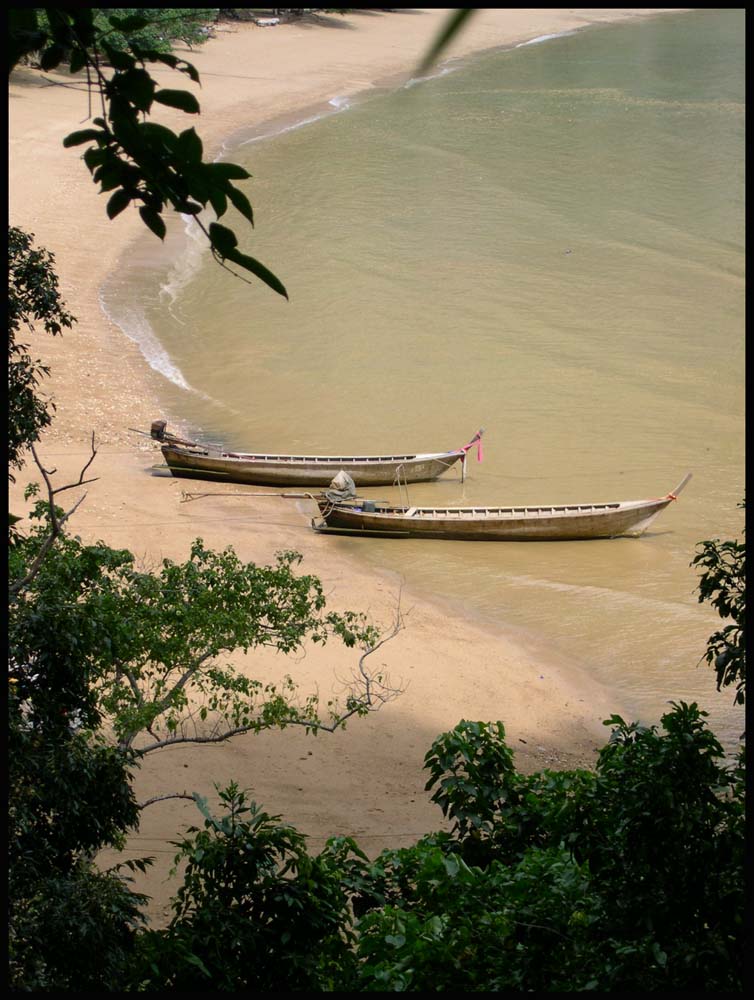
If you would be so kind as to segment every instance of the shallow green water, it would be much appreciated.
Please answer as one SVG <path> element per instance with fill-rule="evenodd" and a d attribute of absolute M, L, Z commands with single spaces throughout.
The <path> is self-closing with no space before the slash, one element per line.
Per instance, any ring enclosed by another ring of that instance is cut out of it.
<path fill-rule="evenodd" d="M 310 452 L 440 450 L 464 444 L 479 427 L 486 427 L 484 463 L 469 462 L 469 477 L 410 487 L 412 503 L 506 504 L 636 499 L 668 493 L 690 469 L 695 478 L 642 539 L 550 544 L 493 544 L 332 538 L 332 544 L 401 574 L 411 587 L 462 605 L 466 612 L 557 652 L 613 689 L 634 716 L 655 722 L 670 700 L 698 700 L 708 710 L 715 733 L 732 746 L 744 724 L 730 693 L 716 694 L 710 669 L 696 664 L 718 619 L 695 599 L 696 572 L 688 567 L 698 539 L 740 535 L 744 484 L 744 12 L 705 10 L 586 30 L 482 57 L 416 85 L 347 102 L 339 94 L 318 120 L 284 131 L 280 122 L 241 136 L 229 155 L 255 175 L 248 188 L 258 223 L 243 245 L 285 280 L 291 302 L 220 273 L 190 238 L 176 240 L 177 258 L 169 271 L 133 267 L 103 291 L 106 306 L 165 377 L 165 416 L 185 421 L 196 433 L 238 448 Z"/>

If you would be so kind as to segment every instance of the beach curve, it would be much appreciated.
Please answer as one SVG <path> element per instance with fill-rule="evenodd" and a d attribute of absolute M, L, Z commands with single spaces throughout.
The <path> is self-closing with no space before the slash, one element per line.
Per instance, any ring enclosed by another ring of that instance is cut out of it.
<path fill-rule="evenodd" d="M 57 469 L 59 483 L 72 481 L 87 458 L 90 435 L 95 430 L 99 449 L 93 472 L 99 477 L 76 516 L 74 530 L 87 542 L 99 538 L 116 547 L 128 547 L 151 566 L 163 558 L 186 559 L 191 540 L 199 534 L 214 549 L 232 544 L 242 558 L 268 563 L 279 549 L 301 550 L 306 571 L 321 576 L 334 607 L 366 610 L 388 628 L 399 598 L 407 627 L 380 651 L 386 670 L 405 689 L 402 697 L 372 717 L 352 723 L 344 733 L 314 740 L 290 729 L 211 748 L 164 751 L 148 762 L 136 778 L 139 798 L 185 789 L 211 795 L 213 783 L 234 779 L 251 788 L 255 798 L 309 835 L 314 850 L 331 834 L 350 834 L 371 854 L 387 846 L 405 846 L 441 824 L 441 815 L 424 794 L 423 756 L 435 736 L 464 718 L 501 718 L 521 770 L 589 764 L 604 734 L 600 721 L 619 708 L 573 666 L 509 633 L 483 627 L 458 609 L 435 604 L 429 595 L 408 594 L 396 578 L 370 572 L 340 546 L 309 531 L 307 518 L 280 500 L 222 498 L 210 507 L 180 503 L 185 483 L 149 475 L 149 466 L 160 459 L 150 443 L 131 434 L 128 427 L 147 427 L 161 411 L 162 376 L 148 366 L 136 342 L 127 340 L 101 311 L 100 288 L 136 247 L 143 253 L 143 227 L 135 212 L 110 221 L 77 151 L 62 149 L 62 137 L 79 126 L 86 113 L 86 94 L 64 86 L 69 77 L 22 68 L 10 78 L 9 222 L 35 234 L 37 244 L 54 252 L 62 294 L 79 323 L 62 338 L 29 337 L 35 353 L 53 370 L 48 386 L 58 409 L 39 451 Z M 316 20 L 262 29 L 247 23 L 221 26 L 203 49 L 180 54 L 195 64 L 201 76 L 199 131 L 208 155 L 216 155 L 238 130 L 301 114 L 302 110 L 410 76 L 448 13 L 443 9 L 399 10 L 389 13 L 352 11 L 342 19 L 353 30 L 332 32 Z M 556 10 L 481 10 L 446 56 L 457 60 L 485 50 L 533 42 L 595 24 L 666 12 L 655 9 Z M 169 888 L 163 882 L 173 852 L 166 844 L 198 817 L 192 804 L 170 802 L 149 808 L 126 855 L 154 854 L 159 862 L 140 888 L 154 897 L 148 913 L 156 920 L 164 919 Z M 288 670 L 326 698 L 334 675 L 343 676 L 354 663 L 354 654 L 332 648 L 309 652 L 303 661 L 281 664 L 280 656 L 253 657 L 254 675 L 275 676 Z M 11 488 L 11 509 L 22 512 L 24 485 L 38 478 L 28 465 Z M 164 124 L 185 127 L 185 117 L 166 111 Z M 162 84 L 176 85 L 168 70 L 153 73 Z M 162 252 L 156 239 L 149 253 Z"/>

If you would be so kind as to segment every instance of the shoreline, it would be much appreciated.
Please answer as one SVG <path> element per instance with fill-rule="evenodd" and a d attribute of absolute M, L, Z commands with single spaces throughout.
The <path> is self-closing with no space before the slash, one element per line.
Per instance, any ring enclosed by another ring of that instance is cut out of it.
<path fill-rule="evenodd" d="M 304 555 L 303 570 L 321 577 L 333 608 L 363 609 L 389 625 L 402 586 L 388 571 L 377 572 L 308 531 L 308 522 L 297 510 L 278 511 L 275 501 L 249 500 L 242 516 L 231 497 L 205 515 L 180 504 L 183 481 L 151 476 L 154 448 L 126 431 L 162 416 L 178 428 L 181 422 L 159 402 L 163 376 L 148 365 L 138 345 L 102 313 L 101 289 L 151 239 L 149 254 L 162 250 L 135 215 L 107 221 L 103 202 L 75 153 L 62 149 L 62 137 L 79 126 L 86 95 L 57 86 L 49 94 L 39 72 L 22 68 L 11 79 L 11 222 L 35 234 L 35 242 L 54 253 L 62 297 L 79 322 L 62 339 L 33 334 L 27 341 L 53 372 L 43 389 L 52 390 L 59 409 L 39 448 L 42 459 L 55 459 L 59 483 L 73 481 L 86 458 L 93 427 L 101 446 L 92 471 L 99 476 L 72 523 L 85 542 L 99 538 L 116 547 L 127 547 L 152 566 L 162 558 L 185 559 L 191 540 L 200 532 L 206 544 L 219 550 L 232 543 L 241 558 L 268 563 L 279 549 L 296 548 Z M 387 668 L 396 680 L 408 680 L 401 698 L 339 734 L 314 740 L 291 730 L 245 738 L 211 749 L 166 751 L 147 761 L 136 779 L 139 798 L 187 787 L 208 795 L 214 782 L 235 777 L 271 812 L 281 813 L 319 846 L 327 835 L 352 833 L 367 852 L 402 845 L 441 825 L 441 813 L 426 800 L 421 762 L 434 737 L 463 718 L 502 718 L 520 770 L 589 765 L 608 734 L 600 721 L 620 707 L 569 664 L 540 660 L 535 647 L 511 637 L 513 630 L 480 623 L 468 611 L 403 589 L 401 600 L 410 605 L 405 630 L 383 649 Z M 201 49 L 187 54 L 205 85 L 198 94 L 203 113 L 197 125 L 209 157 L 219 155 L 239 132 L 299 114 L 361 85 L 352 95 L 378 93 L 415 67 L 447 10 L 388 13 L 366 21 L 358 11 L 344 15 L 354 31 L 332 33 L 320 24 L 259 28 L 246 22 L 223 29 Z M 444 64 L 527 43 L 566 23 L 573 29 L 669 11 L 665 10 L 481 11 L 462 44 L 447 52 Z M 194 805 L 169 803 L 148 810 L 125 856 L 160 853 L 161 861 L 135 888 L 151 894 L 150 916 L 163 919 L 168 892 L 162 882 L 173 853 L 165 844 L 198 817 Z M 325 701 L 333 678 L 353 666 L 353 652 L 329 649 L 292 662 L 253 654 L 252 671 L 300 675 L 303 692 L 319 687 Z M 264 109 L 247 104 L 254 88 L 242 92 L 223 69 L 242 56 L 268 73 Z M 25 484 L 39 478 L 27 463 L 10 490 L 13 511 L 29 509 L 22 498 Z M 185 115 L 160 115 L 167 125 L 186 124 Z M 175 74 L 156 70 L 153 75 L 175 86 Z"/>
<path fill-rule="evenodd" d="M 258 142 L 272 141 L 279 136 L 317 122 L 332 115 L 345 113 L 380 95 L 422 84 L 437 77 L 461 70 L 476 59 L 569 36 L 585 30 L 639 17 L 646 18 L 672 12 L 683 12 L 690 9 L 640 9 L 607 11 L 590 11 L 595 20 L 580 20 L 572 26 L 559 31 L 530 37 L 515 38 L 443 57 L 426 77 L 413 78 L 405 69 L 366 81 L 362 80 L 360 88 L 328 97 L 321 94 L 312 103 L 300 103 L 281 112 L 236 126 L 229 132 L 204 142 L 209 157 L 215 162 L 232 158 L 241 147 Z M 192 239 L 188 230 L 191 219 L 168 216 L 166 220 L 168 233 L 161 248 L 154 245 L 153 237 L 142 228 L 123 248 L 121 259 L 126 261 L 135 250 L 158 258 L 160 267 L 166 270 L 182 258 Z M 137 346 L 149 368 L 178 387 L 194 392 L 201 391 L 181 384 L 152 362 L 143 349 L 141 340 L 127 331 L 108 311 L 102 301 L 102 289 L 122 264 L 120 260 L 103 280 L 100 292 L 100 306 L 110 325 L 116 327 Z M 168 423 L 190 437 L 203 434 L 205 429 L 184 424 L 179 413 L 167 414 Z M 222 30 L 232 32 L 249 27 L 249 22 L 227 22 Z M 344 106 L 333 106 L 333 101 L 344 101 Z M 576 16 L 577 10 L 560 12 Z M 165 352 L 166 360 L 172 364 L 170 356 Z M 168 247 L 169 242 L 176 244 L 172 250 Z M 196 55 L 185 49 L 186 56 Z M 202 246 L 201 253 L 206 253 L 206 246 Z"/>

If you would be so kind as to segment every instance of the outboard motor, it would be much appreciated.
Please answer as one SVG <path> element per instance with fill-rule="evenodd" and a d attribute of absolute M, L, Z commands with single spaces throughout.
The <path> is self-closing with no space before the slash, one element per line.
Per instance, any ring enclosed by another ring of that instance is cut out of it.
<path fill-rule="evenodd" d="M 157 420 L 152 422 L 150 430 L 150 434 L 152 438 L 158 441 L 163 441 L 167 424 L 166 420 Z"/>

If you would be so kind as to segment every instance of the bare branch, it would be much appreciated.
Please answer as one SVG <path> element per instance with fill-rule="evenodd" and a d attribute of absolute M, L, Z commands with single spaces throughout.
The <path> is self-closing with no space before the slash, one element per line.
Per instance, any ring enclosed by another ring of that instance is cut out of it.
<path fill-rule="evenodd" d="M 194 802 L 196 801 L 193 794 L 183 793 L 171 793 L 153 797 L 139 804 L 138 809 L 143 810 L 148 806 L 157 802 L 172 799 L 185 799 Z"/>
<path fill-rule="evenodd" d="M 370 680 L 369 676 L 364 668 L 364 663 L 367 657 L 371 655 L 385 644 L 391 640 L 405 627 L 403 615 L 400 606 L 400 591 L 399 594 L 395 617 L 391 631 L 381 638 L 377 644 L 367 649 L 359 659 L 359 671 L 364 679 L 367 689 L 369 693 Z"/>
<path fill-rule="evenodd" d="M 98 481 L 98 477 L 90 479 L 84 480 L 83 476 L 96 457 L 97 452 L 95 446 L 95 435 L 92 431 L 91 449 L 92 454 L 80 472 L 78 481 L 74 483 L 59 487 L 53 491 L 54 495 L 67 490 Z"/>
<path fill-rule="evenodd" d="M 47 553 L 61 533 L 64 524 L 75 512 L 86 497 L 86 492 L 78 499 L 71 509 L 59 516 L 56 511 L 55 502 L 56 495 L 68 489 L 78 487 L 96 481 L 96 479 L 83 480 L 84 474 L 96 456 L 94 431 L 91 444 L 92 454 L 82 469 L 77 482 L 60 487 L 54 488 L 51 477 L 57 470 L 48 470 L 42 465 L 33 443 L 30 447 L 34 460 L 40 471 L 47 487 L 49 512 L 51 528 L 50 533 L 44 541 L 27 574 L 9 585 L 9 595 L 12 599 L 26 586 L 31 582 L 37 574 Z"/>
<path fill-rule="evenodd" d="M 398 697 L 401 693 L 401 688 L 391 688 L 379 682 L 379 694 L 374 690 L 377 683 L 374 678 L 368 678 L 368 692 L 345 712 L 333 717 L 328 724 L 317 718 L 301 718 L 294 716 L 277 720 L 273 723 L 266 724 L 259 720 L 210 735 L 200 736 L 175 735 L 136 750 L 136 754 L 141 757 L 157 750 L 181 744 L 201 744 L 225 742 L 240 734 L 274 727 L 283 729 L 288 726 L 299 726 L 312 731 L 333 733 L 343 726 L 349 719 L 365 710 L 370 712 L 377 711 L 381 706 Z"/>
<path fill-rule="evenodd" d="M 226 741 L 235 736 L 258 728 L 258 723 L 250 723 L 250 724 L 234 728 L 218 734 L 209 736 L 191 736 L 178 735 L 161 740 L 134 751 L 139 758 L 157 750 L 180 744 L 199 743 L 217 743 Z"/>
<path fill-rule="evenodd" d="M 211 651 L 207 651 L 198 657 L 190 667 L 186 669 L 170 690 L 156 706 L 160 713 L 166 709 L 170 704 L 175 694 L 179 692 L 186 686 L 193 676 L 205 662 L 214 655 Z"/>

